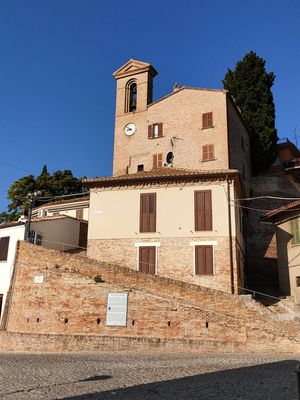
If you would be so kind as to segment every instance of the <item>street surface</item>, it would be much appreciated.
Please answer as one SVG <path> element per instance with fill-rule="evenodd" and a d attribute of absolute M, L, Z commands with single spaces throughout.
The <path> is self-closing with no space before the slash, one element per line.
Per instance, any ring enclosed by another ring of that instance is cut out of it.
<path fill-rule="evenodd" d="M 139 353 L 131 352 L 103 353 L 53 353 L 49 354 L 9 353 L 0 353 L 0 400 L 55 399 L 85 400 L 90 399 L 113 400 L 168 400 L 208 400 L 212 399 L 229 400 L 241 399 L 252 400 L 298 400 L 295 369 L 299 363 L 300 355 L 294 356 L 223 354 L 207 354 L 199 352 L 187 353 L 172 353 L 160 351 Z"/>

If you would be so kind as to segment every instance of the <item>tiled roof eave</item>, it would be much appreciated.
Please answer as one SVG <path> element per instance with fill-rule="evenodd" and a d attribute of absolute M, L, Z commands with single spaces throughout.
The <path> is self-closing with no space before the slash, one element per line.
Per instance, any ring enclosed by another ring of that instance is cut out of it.
<path fill-rule="evenodd" d="M 228 170 L 230 171 L 216 173 L 216 172 L 201 174 L 202 173 L 196 174 L 194 173 L 190 174 L 178 175 L 178 174 L 166 176 L 161 175 L 153 176 L 130 177 L 130 175 L 125 178 L 123 177 L 118 179 L 118 177 L 106 178 L 102 179 L 100 178 L 92 179 L 88 181 L 84 182 L 85 186 L 89 188 L 105 187 L 128 186 L 148 184 L 161 184 L 183 182 L 215 181 L 229 177 L 235 177 L 239 175 L 238 171 L 234 170 Z"/>

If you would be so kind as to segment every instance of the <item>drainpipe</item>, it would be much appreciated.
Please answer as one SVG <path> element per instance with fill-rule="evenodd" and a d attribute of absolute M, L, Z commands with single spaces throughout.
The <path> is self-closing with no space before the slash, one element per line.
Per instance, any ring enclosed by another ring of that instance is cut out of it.
<path fill-rule="evenodd" d="M 231 293 L 234 294 L 234 279 L 233 260 L 233 255 L 232 236 L 232 227 L 231 210 L 231 206 L 230 187 L 230 183 L 228 175 L 226 176 L 227 180 L 227 189 L 228 209 L 228 215 L 229 235 L 229 245 L 230 265 L 230 279 Z"/>

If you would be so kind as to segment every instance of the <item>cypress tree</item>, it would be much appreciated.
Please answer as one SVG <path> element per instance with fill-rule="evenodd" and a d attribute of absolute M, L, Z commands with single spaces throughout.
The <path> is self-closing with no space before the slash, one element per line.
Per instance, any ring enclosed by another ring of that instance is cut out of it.
<path fill-rule="evenodd" d="M 252 51 L 245 55 L 242 61 L 237 62 L 235 70 L 228 70 L 223 81 L 224 88 L 228 90 L 234 98 L 241 111 L 242 117 L 250 136 L 252 173 L 255 175 L 267 169 L 274 161 L 277 155 L 277 149 L 276 145 L 278 138 L 275 126 L 275 108 L 271 89 L 275 79 L 273 72 L 267 72 L 265 66 L 265 61 Z"/>

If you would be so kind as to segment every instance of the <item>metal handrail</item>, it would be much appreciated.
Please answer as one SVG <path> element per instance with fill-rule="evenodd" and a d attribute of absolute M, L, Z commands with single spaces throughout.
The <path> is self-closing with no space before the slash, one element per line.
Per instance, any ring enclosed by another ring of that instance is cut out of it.
<path fill-rule="evenodd" d="M 257 294 L 267 297 L 272 298 L 277 300 L 281 300 L 281 299 L 275 296 L 269 295 L 268 294 L 257 291 L 256 291 L 249 289 L 237 286 L 238 289 L 241 289 L 252 293 L 255 299 L 255 294 Z"/>
<path fill-rule="evenodd" d="M 63 242 L 51 241 L 42 239 L 40 242 L 42 247 L 43 245 L 43 243 L 50 243 L 62 245 L 64 250 L 64 246 L 69 246 L 76 249 L 79 248 L 77 249 L 87 250 L 87 248 L 85 247 L 80 246 L 68 243 Z M 33 244 L 37 244 L 36 242 L 32 242 L 30 239 L 26 240 L 26 241 Z"/>

